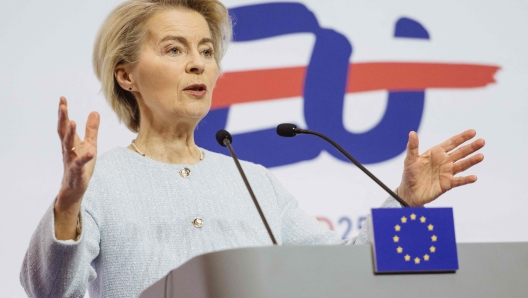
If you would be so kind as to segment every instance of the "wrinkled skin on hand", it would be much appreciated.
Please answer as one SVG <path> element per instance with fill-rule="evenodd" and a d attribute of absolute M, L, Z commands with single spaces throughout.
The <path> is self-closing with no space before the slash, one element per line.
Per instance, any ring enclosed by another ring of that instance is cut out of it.
<path fill-rule="evenodd" d="M 55 222 L 55 231 L 57 239 L 74 239 L 76 235 L 76 224 L 80 210 L 82 198 L 87 188 L 94 171 L 95 163 L 97 152 L 97 138 L 100 121 L 99 113 L 91 112 L 86 122 L 85 139 L 82 141 L 76 132 L 76 123 L 68 118 L 67 99 L 61 96 L 59 105 L 58 118 L 58 125 L 57 129 L 61 142 L 64 170 L 61 188 L 57 197 L 54 208 Z"/>
<path fill-rule="evenodd" d="M 410 132 L 406 152 L 407 154 L 404 163 L 404 169 L 401 183 L 397 190 L 397 194 L 406 202 L 411 206 L 422 206 L 434 200 L 446 192 L 456 187 L 476 182 L 477 177 L 474 175 L 455 177 L 457 174 L 462 172 L 483 161 L 484 155 L 480 153 L 470 156 L 485 145 L 484 139 L 478 139 L 466 145 L 460 146 L 475 137 L 477 131 L 473 130 L 468 130 L 458 135 L 454 136 L 440 144 L 433 147 L 420 155 L 418 149 L 419 142 L 417 132 Z"/>

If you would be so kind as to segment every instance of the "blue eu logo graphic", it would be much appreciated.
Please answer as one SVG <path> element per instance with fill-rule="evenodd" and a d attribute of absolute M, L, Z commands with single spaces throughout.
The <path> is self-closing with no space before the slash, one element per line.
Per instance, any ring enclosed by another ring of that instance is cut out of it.
<path fill-rule="evenodd" d="M 458 269 L 458 264 L 452 208 L 406 208 L 404 209 L 372 209 L 372 239 L 375 264 L 375 272 L 382 273 L 425 271 L 453 271 Z"/>
<path fill-rule="evenodd" d="M 369 131 L 362 133 L 354 133 L 347 130 L 343 123 L 343 106 L 350 60 L 353 52 L 352 44 L 345 36 L 334 30 L 320 27 L 315 15 L 303 5 L 299 3 L 266 3 L 229 9 L 236 22 L 234 29 L 234 42 L 245 42 L 298 33 L 312 33 L 316 38 L 311 58 L 306 70 L 303 92 L 305 121 L 309 129 L 323 132 L 333 139 L 339 141 L 341 145 L 361 162 L 366 164 L 381 162 L 395 157 L 404 151 L 409 131 L 417 131 L 421 122 L 424 106 L 425 90 L 388 92 L 388 100 L 385 113 L 379 124 Z M 258 163 L 268 167 L 280 166 L 316 158 L 324 150 L 341 160 L 346 161 L 344 157 L 324 142 L 318 142 L 308 138 L 285 139 L 276 136 L 275 128 L 262 130 L 234 135 L 234 142 L 238 147 L 237 152 L 240 158 Z M 198 144 L 212 151 L 221 151 L 214 137 L 217 130 L 225 128 L 229 112 L 229 107 L 214 109 L 206 116 L 198 127 L 195 136 Z M 430 35 L 420 24 L 410 19 L 402 18 L 396 24 L 394 38 L 410 38 L 428 40 Z"/>

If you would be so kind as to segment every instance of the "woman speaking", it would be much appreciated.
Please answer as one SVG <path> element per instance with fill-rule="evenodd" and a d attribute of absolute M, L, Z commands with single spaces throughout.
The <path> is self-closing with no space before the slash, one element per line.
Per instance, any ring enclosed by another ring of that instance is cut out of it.
<path fill-rule="evenodd" d="M 95 42 L 93 57 L 93 65 L 105 96 L 118 117 L 138 137 L 127 147 L 113 149 L 96 158 L 99 116 L 95 111 L 88 116 L 84 141 L 76 134 L 77 124 L 69 119 L 66 98 L 60 98 L 58 117 L 58 132 L 62 145 L 64 172 L 60 191 L 34 233 L 21 269 L 21 282 L 30 297 L 82 297 L 88 287 L 91 297 L 136 297 L 145 289 L 170 271 L 196 255 L 229 248 L 271 245 L 270 239 L 230 157 L 202 149 L 194 143 L 194 129 L 210 109 L 215 84 L 220 74 L 219 64 L 231 37 L 231 22 L 226 8 L 217 0 L 129 0 L 117 7 L 104 22 Z M 475 136 L 475 131 L 468 130 L 419 155 L 417 133 L 410 132 L 402 181 L 396 193 L 412 206 L 424 206 L 452 188 L 477 181 L 475 176 L 453 177 L 459 173 L 482 161 L 483 154 L 470 155 L 484 146 L 484 140 L 480 139 L 464 146 L 460 146 Z M 278 243 L 286 245 L 367 243 L 366 226 L 355 239 L 345 240 L 332 231 L 326 229 L 299 209 L 296 201 L 264 167 L 248 162 L 241 162 Z M 383 205 L 387 207 L 401 207 L 394 199 L 390 198 Z"/>

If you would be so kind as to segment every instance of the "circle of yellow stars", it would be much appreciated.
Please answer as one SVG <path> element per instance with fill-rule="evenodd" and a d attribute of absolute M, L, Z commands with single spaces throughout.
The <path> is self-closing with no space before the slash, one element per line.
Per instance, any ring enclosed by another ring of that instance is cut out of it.
<path fill-rule="evenodd" d="M 432 254 L 436 252 L 436 248 L 433 244 L 438 241 L 438 237 L 434 234 L 434 225 L 428 223 L 427 227 L 428 231 L 433 232 L 431 239 L 432 244 L 428 252 Z M 400 232 L 403 225 L 407 223 L 409 219 L 413 221 L 417 220 L 417 215 L 413 213 L 408 218 L 404 216 L 400 219 L 402 225 L 396 224 L 394 228 L 396 232 Z M 414 264 L 419 264 L 423 261 L 429 261 L 430 255 L 427 253 L 422 256 L 416 256 L 413 260 Z M 419 220 L 421 224 L 426 224 L 427 220 L 425 216 L 421 216 L 418 220 Z M 397 246 L 396 250 L 398 254 L 403 254 L 404 250 L 401 246 Z M 412 257 L 408 254 L 404 254 L 404 260 L 407 262 L 411 261 Z M 399 243 L 400 239 L 398 235 L 395 235 L 393 238 L 394 243 Z"/>

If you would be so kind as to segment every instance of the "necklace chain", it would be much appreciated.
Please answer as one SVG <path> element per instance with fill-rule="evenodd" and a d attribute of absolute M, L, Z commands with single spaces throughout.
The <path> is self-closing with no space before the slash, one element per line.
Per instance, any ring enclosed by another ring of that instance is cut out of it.
<path fill-rule="evenodd" d="M 139 149 L 136 145 L 135 143 L 135 139 L 133 139 L 131 143 L 131 144 L 137 153 L 145 157 L 147 156 L 140 150 Z"/>
<path fill-rule="evenodd" d="M 148 158 L 149 157 L 144 154 L 146 153 L 144 153 L 139 149 L 135 143 L 135 139 L 133 139 L 131 143 L 132 146 L 136 152 L 142 156 L 143 156 Z M 204 159 L 204 154 L 203 150 L 200 150 L 200 161 Z"/>

